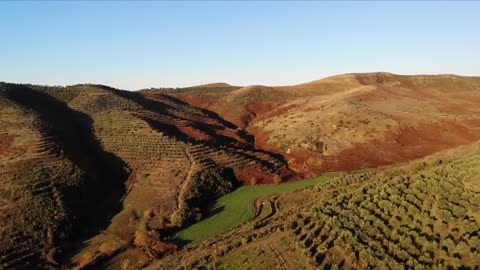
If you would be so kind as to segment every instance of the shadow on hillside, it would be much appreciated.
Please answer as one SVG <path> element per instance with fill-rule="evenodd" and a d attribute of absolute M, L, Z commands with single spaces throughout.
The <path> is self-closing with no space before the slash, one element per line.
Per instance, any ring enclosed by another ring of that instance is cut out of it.
<path fill-rule="evenodd" d="M 169 95 L 162 95 L 162 97 L 168 99 L 173 102 L 186 106 L 192 107 L 200 111 L 208 117 L 220 123 L 226 127 L 232 129 L 237 130 L 237 134 L 249 144 L 241 144 L 236 140 L 230 137 L 224 136 L 216 133 L 212 133 L 212 130 L 218 129 L 218 127 L 206 124 L 199 122 L 194 122 L 193 127 L 198 129 L 207 134 L 213 136 L 217 140 L 227 146 L 238 145 L 247 150 L 261 152 L 269 155 L 285 163 L 284 157 L 282 155 L 260 149 L 253 147 L 255 140 L 254 136 L 249 134 L 243 130 L 239 130 L 237 126 L 221 117 L 216 113 L 208 110 L 195 107 L 177 98 L 173 97 Z"/>
<path fill-rule="evenodd" d="M 169 242 L 179 247 L 183 247 L 193 242 L 193 240 L 187 239 L 183 239 L 179 237 L 175 237 L 170 241 Z"/>
<path fill-rule="evenodd" d="M 109 225 L 112 217 L 122 209 L 120 200 L 126 191 L 124 184 L 128 175 L 126 171 L 127 165 L 115 155 L 105 152 L 93 132 L 93 121 L 89 115 L 71 109 L 66 104 L 43 92 L 35 90 L 23 85 L 10 85 L 7 94 L 8 98 L 20 105 L 37 113 L 40 119 L 37 127 L 45 139 L 53 142 L 63 150 L 64 156 L 68 158 L 86 174 L 84 185 L 77 187 L 62 190 L 63 200 L 71 211 L 70 218 L 77 217 L 71 235 L 71 240 L 78 240 L 85 239 L 97 234 Z"/>
<path fill-rule="evenodd" d="M 198 108 L 169 95 L 157 94 L 160 99 L 164 99 L 180 107 L 192 108 L 192 114 L 206 118 L 209 118 L 222 125 L 215 125 L 193 120 L 176 115 L 172 113 L 176 108 L 163 101 L 146 97 L 141 93 L 118 90 L 111 88 L 110 91 L 117 95 L 135 102 L 147 110 L 158 114 L 164 117 L 170 118 L 176 121 L 190 121 L 190 126 L 203 133 L 213 139 L 210 141 L 205 141 L 199 140 L 188 135 L 181 131 L 177 126 L 158 121 L 154 117 L 142 116 L 141 112 L 139 115 L 153 128 L 162 132 L 166 135 L 177 139 L 184 142 L 193 144 L 204 143 L 217 150 L 228 148 L 233 149 L 241 149 L 242 151 L 233 150 L 232 152 L 245 158 L 256 162 L 268 170 L 277 170 L 278 166 L 265 160 L 261 159 L 256 156 L 244 153 L 248 151 L 260 153 L 267 155 L 283 164 L 286 164 L 284 157 L 280 154 L 258 149 L 254 147 L 254 137 L 243 131 L 239 131 L 237 126 L 232 123 L 227 121 L 214 112 Z M 216 131 L 224 130 L 227 128 L 237 130 L 237 136 L 239 136 L 248 143 L 244 143 L 234 138 L 220 134 Z M 194 113 L 198 111 L 201 114 Z"/>
<path fill-rule="evenodd" d="M 122 97 L 133 101 L 137 103 L 147 110 L 169 117 L 180 120 L 186 120 L 186 119 L 173 114 L 169 111 L 175 111 L 176 109 L 168 104 L 159 100 L 148 98 L 140 93 L 111 89 L 109 90 Z M 202 123 L 198 122 L 193 122 L 196 124 L 206 126 L 205 131 L 215 130 L 228 128 L 236 130 L 238 127 L 232 123 L 222 118 L 214 112 L 195 107 L 172 96 L 160 94 L 158 96 L 171 102 L 180 107 L 192 108 L 192 110 L 201 112 L 195 116 L 200 116 L 214 120 L 216 122 L 221 124 L 221 126 Z M 249 142 L 253 142 L 254 137 L 245 133 L 243 139 Z M 226 144 L 231 141 L 231 138 L 223 136 Z"/>
<path fill-rule="evenodd" d="M 208 218 L 213 216 L 223 211 L 226 208 L 223 206 L 215 206 L 217 207 L 210 206 L 207 211 L 207 214 L 205 218 Z"/>
<path fill-rule="evenodd" d="M 233 129 L 237 129 L 238 127 L 237 126 L 221 117 L 216 113 L 215 112 L 193 106 L 179 99 L 169 95 L 161 94 L 162 97 L 180 105 L 191 107 L 192 107 L 200 111 L 204 114 L 209 118 L 213 119 L 225 126 L 225 127 Z"/>

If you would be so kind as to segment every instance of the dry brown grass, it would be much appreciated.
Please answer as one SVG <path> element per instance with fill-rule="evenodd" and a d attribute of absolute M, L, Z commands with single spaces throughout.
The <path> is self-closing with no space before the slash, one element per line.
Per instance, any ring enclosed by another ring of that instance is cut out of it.
<path fill-rule="evenodd" d="M 426 75 L 410 76 L 385 73 L 354 73 L 329 77 L 321 80 L 298 85 L 281 87 L 249 86 L 219 96 L 184 94 L 177 96 L 193 104 L 215 111 L 228 120 L 240 126 L 244 126 L 257 137 L 257 146 L 284 153 L 292 166 L 299 170 L 317 173 L 324 171 L 370 167 L 403 161 L 428 155 L 435 152 L 471 142 L 480 138 L 480 81 L 480 77 L 465 77 L 450 75 Z M 366 152 L 367 159 L 360 161 L 355 153 Z"/>

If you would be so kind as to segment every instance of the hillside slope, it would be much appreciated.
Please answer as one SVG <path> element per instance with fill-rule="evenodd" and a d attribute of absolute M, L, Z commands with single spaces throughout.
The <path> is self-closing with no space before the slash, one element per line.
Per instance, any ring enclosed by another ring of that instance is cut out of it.
<path fill-rule="evenodd" d="M 312 177 L 326 172 L 349 171 L 404 162 L 427 156 L 434 160 L 445 159 L 440 151 L 480 140 L 480 78 L 449 75 L 427 76 L 407 76 L 384 73 L 339 75 L 301 85 L 281 87 L 255 86 L 242 87 L 219 83 L 183 88 L 146 89 L 138 92 L 123 91 L 106 86 L 85 84 L 63 87 L 54 87 L 0 83 L 0 267 L 6 269 L 51 268 L 124 267 L 133 269 L 147 265 L 156 258 L 167 256 L 163 263 L 169 264 L 189 253 L 170 243 L 172 236 L 181 229 L 204 218 L 212 201 L 242 185 L 261 185 Z M 355 175 L 337 179 L 324 191 L 323 187 L 308 193 L 294 193 L 295 200 L 271 201 L 270 212 L 281 203 L 304 207 L 275 217 L 265 230 L 278 230 L 277 224 L 300 211 L 312 219 L 323 219 L 330 214 L 311 210 L 319 208 L 306 202 L 332 205 L 350 215 L 335 199 L 345 192 L 348 199 L 367 192 L 366 200 L 378 200 L 372 194 L 382 191 L 375 184 L 396 178 L 389 188 L 403 190 L 403 185 L 424 185 L 415 181 L 430 172 L 428 186 L 449 181 L 455 188 L 444 194 L 463 197 L 468 201 L 478 194 L 478 183 L 472 180 L 476 171 L 461 166 L 476 166 L 477 147 L 466 146 L 469 150 L 458 148 L 451 153 L 460 161 L 451 161 L 445 170 L 440 163 L 419 164 L 417 169 L 405 168 L 397 171 L 379 170 L 379 174 Z M 344 248 L 335 248 L 328 242 L 312 258 L 321 265 L 340 263 L 333 257 L 345 259 L 344 265 L 363 268 L 372 252 L 347 259 Z M 445 206 L 441 213 L 433 206 L 429 211 L 449 222 L 447 211 L 465 211 L 452 226 L 459 228 L 458 222 L 477 220 L 475 198 L 471 207 L 458 200 L 448 207 L 429 190 L 430 201 Z M 431 261 L 420 262 L 427 267 L 441 263 L 458 264 L 453 258 L 466 258 L 468 267 L 473 259 L 460 252 L 453 252 L 447 247 L 446 255 L 429 254 Z M 418 263 L 419 258 L 413 250 L 409 255 L 380 254 L 398 263 Z M 443 170 L 458 171 L 459 184 L 450 179 L 452 174 L 444 175 Z M 357 190 L 359 180 L 373 184 Z M 295 267 L 304 267 L 305 261 L 298 259 Z M 203 256 L 201 252 L 191 257 L 192 262 Z M 326 229 L 320 242 L 328 240 Z M 229 265 L 231 259 L 225 258 L 222 264 Z M 427 217 L 418 217 L 423 225 Z M 441 238 L 451 238 L 439 231 Z M 476 233 L 468 230 L 469 238 Z M 457 245 L 460 238 L 453 238 Z"/>
<path fill-rule="evenodd" d="M 81 231 L 80 223 L 86 223 L 89 219 L 89 209 L 93 206 L 108 203 L 106 199 L 123 189 L 121 167 L 112 166 L 116 159 L 103 151 L 90 132 L 91 128 L 91 119 L 86 115 L 74 111 L 50 96 L 23 86 L 0 84 L 1 136 L 0 176 L 2 184 L 0 188 L 1 211 L 0 230 L 1 237 L 0 254 L 0 267 L 7 269 L 16 269 L 52 266 L 56 265 L 59 248 L 65 241 Z"/>
<path fill-rule="evenodd" d="M 36 264 L 38 260 L 54 265 L 58 263 L 69 264 L 73 267 L 84 267 L 113 254 L 124 251 L 148 258 L 147 254 L 162 254 L 173 247 L 162 243 L 158 232 L 170 230 L 201 219 L 205 206 L 208 202 L 242 184 L 270 183 L 274 177 L 287 180 L 296 178 L 286 167 L 283 156 L 254 148 L 253 138 L 214 113 L 192 107 L 174 98 L 159 94 L 144 94 L 122 91 L 103 86 L 81 85 L 59 88 L 24 85 L 2 84 L 2 124 L 5 131 L 2 135 L 2 176 L 6 179 L 2 189 L 2 208 L 13 210 L 2 215 L 2 238 L 6 241 L 2 246 L 2 264 L 7 268 L 21 266 L 20 262 Z M 29 225 L 22 237 L 36 236 L 43 246 L 31 242 L 15 249 L 16 229 Z M 18 208 L 26 216 L 21 219 L 13 219 Z M 46 215 L 38 219 L 31 213 L 33 202 L 36 216 L 48 211 Z M 26 200 L 21 194 L 29 194 L 31 188 L 31 200 Z M 78 229 L 73 233 L 63 233 L 70 227 Z M 42 239 L 54 238 L 60 235 L 62 239 L 52 239 L 43 244 Z M 89 238 L 88 245 L 78 244 Z"/>
<path fill-rule="evenodd" d="M 261 215 L 232 230 L 197 244 L 191 245 L 181 251 L 154 262 L 146 269 L 275 269 L 329 269 L 333 267 L 340 269 L 473 269 L 480 264 L 479 248 L 480 208 L 480 161 L 479 142 L 454 151 L 448 151 L 411 163 L 339 175 L 327 182 L 319 184 L 315 187 L 296 192 L 262 198 L 274 211 L 266 209 L 268 215 Z"/>
<path fill-rule="evenodd" d="M 430 75 L 406 76 L 387 73 L 368 73 L 339 75 L 300 85 L 281 87 L 250 86 L 226 93 L 193 93 L 183 92 L 170 94 L 192 105 L 214 111 L 229 121 L 243 127 L 256 138 L 255 146 L 271 151 L 283 153 L 291 169 L 310 177 L 322 172 L 348 170 L 379 166 L 422 157 L 441 150 L 476 141 L 480 138 L 480 78 L 449 75 Z"/>

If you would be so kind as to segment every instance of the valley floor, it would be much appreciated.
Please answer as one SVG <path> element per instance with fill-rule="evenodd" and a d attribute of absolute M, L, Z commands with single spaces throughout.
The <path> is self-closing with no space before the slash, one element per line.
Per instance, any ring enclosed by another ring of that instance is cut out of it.
<path fill-rule="evenodd" d="M 233 192 L 221 197 L 209 208 L 207 218 L 180 231 L 174 236 L 173 242 L 181 244 L 185 244 L 191 242 L 195 243 L 231 229 L 240 224 L 248 220 L 254 216 L 256 208 L 255 203 L 259 198 L 269 196 L 290 192 L 327 181 L 328 177 L 323 176 L 317 178 L 275 185 L 261 186 L 244 186 L 239 188 Z"/>

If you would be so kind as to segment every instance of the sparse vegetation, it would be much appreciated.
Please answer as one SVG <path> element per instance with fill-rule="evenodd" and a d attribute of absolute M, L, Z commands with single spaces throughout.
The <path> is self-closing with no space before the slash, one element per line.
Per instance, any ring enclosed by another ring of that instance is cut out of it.
<path fill-rule="evenodd" d="M 415 160 L 445 149 L 480 140 L 478 100 L 479 79 L 455 76 L 402 76 L 384 73 L 336 75 L 306 84 L 288 87 L 249 86 L 237 87 L 220 83 L 180 89 L 150 89 L 137 92 L 124 91 L 101 85 L 86 84 L 64 87 L 56 87 L 0 83 L 0 268 L 61 268 L 65 262 L 73 268 L 142 268 L 158 258 L 163 270 L 174 267 L 227 269 L 253 267 L 290 269 L 319 268 L 362 269 L 367 268 L 472 269 L 478 265 L 480 192 L 478 146 L 472 145 L 452 150 L 452 156 L 436 154 L 429 159 Z M 293 181 L 318 175 L 330 171 L 342 171 L 326 183 L 326 176 L 307 181 Z M 179 244 L 180 251 L 173 245 L 169 241 Z M 376 168 L 397 163 L 394 167 Z"/>
<path fill-rule="evenodd" d="M 480 263 L 477 234 L 480 227 L 477 214 L 480 204 L 478 188 L 472 190 L 472 183 L 478 184 L 480 172 L 480 151 L 473 155 L 451 161 L 440 160 L 415 164 L 340 175 L 327 182 L 322 182 L 314 187 L 282 196 L 279 203 L 284 209 L 265 222 L 262 216 L 249 227 L 249 223 L 195 245 L 189 246 L 188 257 L 184 267 L 217 265 L 227 267 L 253 261 L 265 268 L 270 268 L 284 262 L 298 264 L 298 260 L 309 262 L 310 267 L 321 268 L 337 267 L 342 268 L 400 268 L 409 267 L 417 269 L 466 269 L 473 268 Z M 203 257 L 198 251 L 212 242 L 223 248 L 216 259 Z M 282 247 L 282 259 L 269 260 L 271 247 Z M 177 256 L 173 255 L 161 261 L 164 267 L 175 261 Z M 248 249 L 255 254 L 255 258 L 246 259 Z M 263 249 L 258 250 L 259 243 L 263 243 Z M 466 168 L 476 168 L 470 171 Z M 288 248 L 283 247 L 287 242 Z"/>

